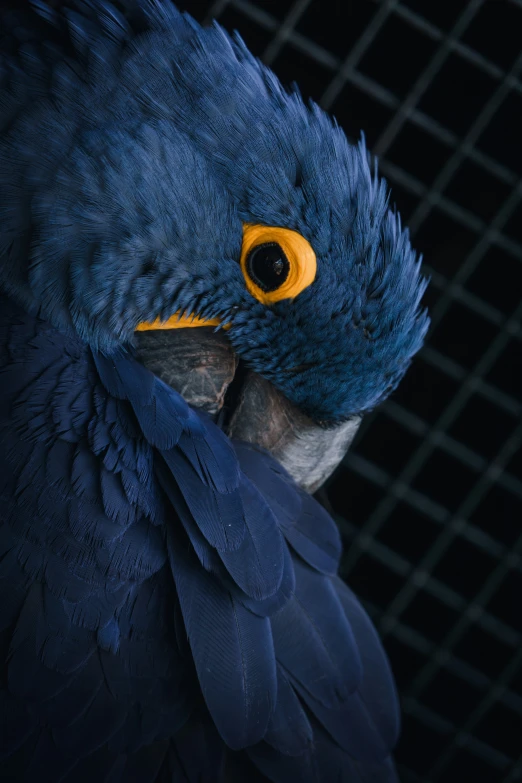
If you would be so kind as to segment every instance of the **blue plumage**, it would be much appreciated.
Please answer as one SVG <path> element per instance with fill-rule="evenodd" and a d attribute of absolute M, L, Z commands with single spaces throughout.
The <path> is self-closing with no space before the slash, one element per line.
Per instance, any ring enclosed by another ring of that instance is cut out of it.
<path fill-rule="evenodd" d="M 397 217 L 389 211 L 385 186 L 371 173 L 364 144 L 354 148 L 318 108 L 283 90 L 273 75 L 217 26 L 204 30 L 166 0 L 69 0 L 59 12 L 36 0 L 31 9 L 6 15 L 0 40 L 0 759 L 5 780 L 119 783 L 213 783 L 233 779 L 233 766 L 270 781 L 391 783 L 396 779 L 390 754 L 397 737 L 399 718 L 392 676 L 375 631 L 355 597 L 336 575 L 341 553 L 340 533 L 326 511 L 262 448 L 230 440 L 215 423 L 142 365 L 133 352 L 136 325 L 184 311 L 230 324 L 228 338 L 238 356 L 315 421 L 335 423 L 378 404 L 398 383 L 424 336 L 428 320 L 417 308 L 424 289 L 415 255 Z M 244 223 L 291 228 L 314 246 L 318 275 L 299 296 L 267 306 L 250 295 L 239 263 Z"/>
<path fill-rule="evenodd" d="M 229 747 L 235 750 L 260 742 L 266 732 L 268 722 L 273 711 L 277 693 L 274 648 L 270 621 L 251 612 L 226 590 L 222 589 L 212 575 L 205 572 L 193 558 L 177 546 L 171 546 L 173 574 L 201 688 L 207 706 L 219 732 Z"/>
<path fill-rule="evenodd" d="M 100 358 L 87 346 L 27 314 L 4 297 L 1 312 L 5 351 L 16 349 L 17 359 L 2 368 L 3 378 L 23 370 L 1 415 L 2 460 L 2 510 L 0 575 L 10 586 L 0 616 L 8 640 L 4 699 L 15 699 L 20 716 L 6 735 L 6 768 L 25 781 L 36 763 L 49 765 L 49 774 L 65 780 L 77 769 L 70 756 L 88 760 L 102 780 L 125 780 L 116 755 L 142 752 L 143 781 L 161 764 L 151 748 L 190 724 L 196 696 L 200 691 L 220 735 L 230 748 L 246 748 L 262 771 L 267 753 L 276 775 L 286 775 L 290 756 L 297 759 L 296 773 L 315 747 L 311 738 L 313 714 L 330 732 L 324 743 L 354 736 L 347 759 L 357 758 L 362 731 L 372 763 L 392 746 L 396 733 L 395 697 L 392 682 L 376 635 L 353 595 L 329 575 L 336 570 L 340 546 L 335 527 L 316 502 L 300 490 L 265 451 L 235 442 L 231 461 L 240 480 L 244 537 L 238 549 L 220 551 L 204 534 L 208 514 L 197 505 L 189 508 L 179 488 L 177 465 L 143 442 L 132 449 L 121 433 L 136 432 L 137 418 L 131 401 L 119 399 L 115 417 L 111 397 L 94 369 Z M 97 401 L 62 439 L 62 421 L 54 404 L 53 367 L 58 385 L 66 362 L 80 387 L 91 390 L 86 398 Z M 114 443 L 127 444 L 125 460 L 114 460 L 110 471 L 103 462 L 113 443 L 89 451 L 89 433 L 100 429 L 107 415 Z M 23 400 L 24 406 L 42 405 L 53 425 L 44 432 L 31 421 L 8 415 Z M 207 491 L 220 495 L 224 504 L 237 490 L 208 474 Z M 182 481 L 204 487 L 202 475 L 177 446 L 179 458 L 187 461 Z M 101 483 L 103 474 L 115 480 L 128 470 L 133 493 Z M 225 437 L 208 418 L 200 416 L 195 438 L 206 428 L 218 440 Z M 187 405 L 171 389 L 173 422 Z M 210 719 L 202 706 L 193 731 L 202 732 Z M 15 752 L 20 743 L 32 748 L 36 737 L 38 743 L 22 762 Z M 75 457 L 65 465 L 59 443 L 65 443 Z M 152 507 L 140 494 L 160 496 Z M 136 363 L 130 355 L 125 358 L 128 374 Z M 378 723 L 360 723 L 363 711 Z M 365 681 L 364 665 L 371 661 L 371 673 Z M 44 385 L 32 383 L 35 376 L 50 381 Z M 228 459 L 224 465 L 225 476 L 232 474 Z M 201 415 L 192 410 L 186 421 Z"/>

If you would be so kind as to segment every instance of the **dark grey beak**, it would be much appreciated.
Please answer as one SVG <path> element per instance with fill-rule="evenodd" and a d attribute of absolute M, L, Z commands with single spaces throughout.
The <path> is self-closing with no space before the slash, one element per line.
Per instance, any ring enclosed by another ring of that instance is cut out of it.
<path fill-rule="evenodd" d="M 357 431 L 362 417 L 355 416 L 334 428 L 324 429 L 303 414 L 266 380 L 250 370 L 245 375 L 237 374 L 238 362 L 224 331 L 215 332 L 212 327 L 176 329 L 136 332 L 136 357 L 161 379 L 179 392 L 192 405 L 204 410 L 220 422 L 229 436 L 261 446 L 270 452 L 305 490 L 314 493 L 333 472 L 346 453 Z"/>
<path fill-rule="evenodd" d="M 222 331 L 215 332 L 213 327 L 186 328 L 136 332 L 135 339 L 137 358 L 150 370 L 162 380 L 181 394 L 191 405 L 202 409 L 215 418 L 223 408 L 226 392 L 234 378 L 238 362 L 230 344 Z"/>

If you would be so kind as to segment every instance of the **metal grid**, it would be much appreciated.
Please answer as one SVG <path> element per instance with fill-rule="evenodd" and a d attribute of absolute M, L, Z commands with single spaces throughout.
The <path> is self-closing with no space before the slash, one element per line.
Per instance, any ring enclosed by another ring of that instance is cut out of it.
<path fill-rule="evenodd" d="M 335 115 L 352 139 L 364 130 L 417 247 L 423 251 L 432 282 L 428 298 L 433 323 L 429 340 L 396 395 L 366 421 L 355 445 L 327 487 L 323 499 L 337 518 L 346 544 L 342 575 L 362 598 L 379 628 L 398 680 L 404 711 L 403 737 L 396 755 L 403 783 L 510 782 L 522 779 L 522 531 L 522 306 L 519 291 L 522 278 L 522 58 L 517 30 L 522 29 L 522 0 L 474 0 L 446 3 L 435 0 L 223 0 L 214 2 L 180 3 L 200 19 L 217 18 L 227 29 L 238 29 L 248 44 L 286 82 L 297 81 L 303 92 Z"/>

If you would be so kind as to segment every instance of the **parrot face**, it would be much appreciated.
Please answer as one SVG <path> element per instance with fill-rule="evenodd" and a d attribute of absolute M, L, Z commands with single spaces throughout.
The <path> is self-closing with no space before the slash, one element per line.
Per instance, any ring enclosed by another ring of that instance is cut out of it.
<path fill-rule="evenodd" d="M 250 55 L 240 40 L 231 40 L 220 28 L 202 29 L 167 3 L 141 4 L 151 32 L 120 47 L 114 62 L 105 48 L 100 80 L 100 51 L 89 51 L 81 81 L 73 69 L 58 71 L 55 106 L 40 102 L 0 144 L 6 184 L 1 195 L 0 282 L 25 307 L 42 314 L 60 328 L 75 331 L 95 349 L 106 353 L 132 345 L 141 330 L 211 324 L 223 327 L 235 353 L 245 365 L 262 376 L 311 419 L 327 426 L 374 407 L 395 388 L 424 337 L 429 320 L 418 308 L 425 285 L 419 275 L 419 263 L 397 218 L 389 209 L 385 185 L 371 173 L 364 144 L 350 146 L 341 130 L 315 106 L 306 107 L 297 93 L 286 93 L 272 74 Z M 95 13 L 103 26 L 102 6 Z M 126 25 L 134 22 L 129 10 Z"/>

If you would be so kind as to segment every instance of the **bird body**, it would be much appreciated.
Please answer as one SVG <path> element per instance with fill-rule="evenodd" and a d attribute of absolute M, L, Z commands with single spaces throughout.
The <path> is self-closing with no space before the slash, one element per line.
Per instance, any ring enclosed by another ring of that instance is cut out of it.
<path fill-rule="evenodd" d="M 331 517 L 264 448 L 228 436 L 224 425 L 197 408 L 137 359 L 136 335 L 192 317 L 221 326 L 235 355 L 319 427 L 337 427 L 375 405 L 395 387 L 426 332 L 427 320 L 417 309 L 424 288 L 407 235 L 389 209 L 384 185 L 371 175 L 364 146 L 352 147 L 324 114 L 281 88 L 274 76 L 217 26 L 204 30 L 166 0 L 71 0 L 59 13 L 40 0 L 25 12 L 7 17 L 1 42 L 0 181 L 0 760 L 3 781 L 199 783 L 249 779 L 386 783 L 396 780 L 391 755 L 399 727 L 397 699 L 390 669 L 376 633 L 357 599 L 339 577 L 340 537 Z"/>

